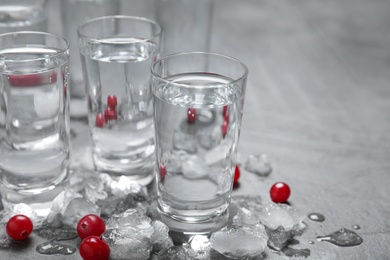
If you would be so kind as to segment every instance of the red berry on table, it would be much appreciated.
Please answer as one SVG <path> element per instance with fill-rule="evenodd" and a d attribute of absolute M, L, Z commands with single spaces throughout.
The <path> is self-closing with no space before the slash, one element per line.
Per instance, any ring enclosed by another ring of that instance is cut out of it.
<path fill-rule="evenodd" d="M 109 107 L 107 107 L 104 113 L 104 117 L 106 122 L 112 120 L 116 120 L 117 118 L 117 112 L 116 110 Z"/>
<path fill-rule="evenodd" d="M 188 108 L 187 111 L 187 119 L 188 123 L 192 124 L 195 123 L 196 119 L 196 115 L 197 115 L 196 109 L 192 108 Z"/>
<path fill-rule="evenodd" d="M 270 195 L 273 202 L 278 203 L 283 203 L 287 202 L 291 192 L 289 185 L 283 182 L 278 182 L 274 184 L 273 184 L 270 190 Z"/>
<path fill-rule="evenodd" d="M 228 129 L 228 121 L 224 120 L 224 121 L 221 128 L 222 129 L 222 133 L 223 137 L 225 137 L 227 133 Z"/>
<path fill-rule="evenodd" d="M 85 260 L 109 260 L 110 250 L 109 246 L 106 241 L 102 240 L 100 237 L 96 236 L 90 236 L 82 240 L 79 249 L 81 257 Z"/>
<path fill-rule="evenodd" d="M 240 171 L 239 166 L 236 166 L 235 169 L 234 179 L 234 183 L 238 183 L 238 181 L 240 177 Z"/>
<path fill-rule="evenodd" d="M 159 172 L 161 179 L 161 181 L 164 181 L 165 177 L 167 173 L 167 170 L 165 166 L 160 162 L 159 165 L 158 170 L 159 168 Z"/>
<path fill-rule="evenodd" d="M 107 104 L 109 108 L 114 109 L 116 108 L 117 104 L 117 97 L 114 95 L 109 95 L 107 98 Z"/>
<path fill-rule="evenodd" d="M 106 229 L 104 221 L 98 216 L 94 214 L 89 214 L 87 215 L 86 215 L 80 219 L 77 225 L 77 230 L 78 236 L 82 239 L 83 239 L 89 236 L 100 236 L 104 233 Z"/>
<path fill-rule="evenodd" d="M 7 223 L 6 227 L 6 231 L 7 233 L 12 239 L 17 240 L 24 240 L 28 238 L 31 233 L 33 229 L 33 224 L 31 220 L 27 216 L 18 214 L 12 217 L 11 217 Z"/>
<path fill-rule="evenodd" d="M 103 128 L 105 125 L 105 117 L 100 113 L 99 112 L 96 116 L 96 118 L 95 123 L 96 127 Z"/>

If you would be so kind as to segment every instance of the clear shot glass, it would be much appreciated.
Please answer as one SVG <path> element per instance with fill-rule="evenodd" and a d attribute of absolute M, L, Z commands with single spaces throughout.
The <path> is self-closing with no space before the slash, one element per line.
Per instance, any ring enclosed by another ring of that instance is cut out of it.
<path fill-rule="evenodd" d="M 180 53 L 165 57 L 155 62 L 152 67 L 152 88 L 154 99 L 154 118 L 156 137 L 156 159 L 155 163 L 158 200 L 158 207 L 163 221 L 169 226 L 171 231 L 190 233 L 209 233 L 226 225 L 228 207 L 233 184 L 234 172 L 242 115 L 248 69 L 242 62 L 230 57 L 211 53 Z"/>
<path fill-rule="evenodd" d="M 28 204 L 41 215 L 48 214 L 53 200 L 62 190 L 66 184 L 68 174 L 69 146 L 69 108 L 67 91 L 68 78 L 69 46 L 65 39 L 48 33 L 38 32 L 14 32 L 0 35 L 0 172 L 0 179 L 2 200 L 5 207 L 20 203 Z"/>
<path fill-rule="evenodd" d="M 93 19 L 80 26 L 78 30 L 79 36 L 79 46 L 82 59 L 82 66 L 87 88 L 87 93 L 89 102 L 88 113 L 93 152 L 93 157 L 96 170 L 107 173 L 113 176 L 125 176 L 142 184 L 148 184 L 153 178 L 154 156 L 154 148 L 153 103 L 150 83 L 151 77 L 150 65 L 159 57 L 162 29 L 156 22 L 144 18 L 129 16 L 109 16 Z"/>

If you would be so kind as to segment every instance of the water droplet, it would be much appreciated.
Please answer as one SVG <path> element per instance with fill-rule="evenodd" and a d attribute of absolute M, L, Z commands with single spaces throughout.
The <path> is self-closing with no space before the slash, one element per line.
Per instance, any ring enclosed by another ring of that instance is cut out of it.
<path fill-rule="evenodd" d="M 76 247 L 73 246 L 60 244 L 56 242 L 50 241 L 39 245 L 36 247 L 36 251 L 41 254 L 51 255 L 53 254 L 57 254 L 68 255 L 72 254 L 77 251 Z"/>
<path fill-rule="evenodd" d="M 319 241 L 326 241 L 336 245 L 344 247 L 355 246 L 361 244 L 364 240 L 353 231 L 344 228 L 331 234 L 327 236 L 317 237 L 318 242 Z"/>
<path fill-rule="evenodd" d="M 287 247 L 288 248 L 283 249 L 283 251 L 282 251 L 286 256 L 291 257 L 309 257 L 311 252 L 310 251 L 309 249 L 295 249 Z"/>
<path fill-rule="evenodd" d="M 308 218 L 312 220 L 312 221 L 321 222 L 325 221 L 325 216 L 319 213 L 310 213 L 308 216 Z"/>
<path fill-rule="evenodd" d="M 308 243 L 312 245 L 314 244 L 314 241 L 309 241 Z"/>
<path fill-rule="evenodd" d="M 355 230 L 359 230 L 361 227 L 359 225 L 355 225 L 353 227 Z"/>

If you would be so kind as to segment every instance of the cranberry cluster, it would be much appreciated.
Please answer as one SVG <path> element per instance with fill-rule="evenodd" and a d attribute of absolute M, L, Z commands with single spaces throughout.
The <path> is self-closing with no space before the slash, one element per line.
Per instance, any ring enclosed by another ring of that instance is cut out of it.
<path fill-rule="evenodd" d="M 95 123 L 96 127 L 103 128 L 107 122 L 117 120 L 118 115 L 117 114 L 117 97 L 114 95 L 109 95 L 107 98 L 107 107 L 104 112 L 104 114 L 100 113 L 97 114 L 96 117 Z"/>

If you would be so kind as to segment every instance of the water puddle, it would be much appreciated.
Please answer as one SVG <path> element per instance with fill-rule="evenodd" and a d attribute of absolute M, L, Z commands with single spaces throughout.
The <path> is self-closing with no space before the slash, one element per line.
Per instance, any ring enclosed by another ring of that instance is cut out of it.
<path fill-rule="evenodd" d="M 56 254 L 69 255 L 75 253 L 77 249 L 74 246 L 61 244 L 53 241 L 49 241 L 39 245 L 36 247 L 36 251 L 41 254 L 51 255 Z"/>
<path fill-rule="evenodd" d="M 343 228 L 329 235 L 325 236 L 317 237 L 318 242 L 319 241 L 326 241 L 341 247 L 347 247 L 359 245 L 363 242 L 363 239 L 353 231 Z"/>

